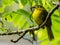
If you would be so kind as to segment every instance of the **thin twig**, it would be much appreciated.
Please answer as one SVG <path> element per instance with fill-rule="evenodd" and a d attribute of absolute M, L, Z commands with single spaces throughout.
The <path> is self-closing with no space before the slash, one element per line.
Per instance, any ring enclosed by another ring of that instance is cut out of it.
<path fill-rule="evenodd" d="M 23 34 L 23 35 L 21 35 L 18 39 L 14 41 L 15 40 L 12 40 L 10 41 L 15 43 L 18 42 L 21 38 L 25 37 L 24 36 L 27 32 L 26 30 Z"/>
<path fill-rule="evenodd" d="M 23 33 L 25 31 L 20 31 L 18 32 L 17 30 L 16 32 L 4 33 L 0 33 L 0 35 L 5 36 L 3 35 L 8 35 L 19 34 Z"/>
<path fill-rule="evenodd" d="M 52 3 L 55 5 L 60 5 L 60 0 L 57 2 L 56 2 L 53 0 L 52 1 Z"/>

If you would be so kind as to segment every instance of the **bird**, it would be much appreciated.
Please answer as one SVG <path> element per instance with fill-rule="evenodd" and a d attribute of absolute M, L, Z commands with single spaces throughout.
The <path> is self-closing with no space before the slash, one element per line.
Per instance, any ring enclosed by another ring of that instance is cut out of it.
<path fill-rule="evenodd" d="M 37 24 L 39 26 L 44 22 L 48 13 L 44 7 L 40 5 L 35 5 L 37 6 L 31 7 L 34 9 L 32 15 L 32 16 L 34 20 Z M 54 36 L 51 28 L 52 24 L 51 20 L 51 16 L 50 16 L 47 21 L 41 28 L 45 29 L 43 28 L 47 27 L 46 31 L 47 30 L 48 37 L 50 41 L 51 40 L 54 39 Z"/>

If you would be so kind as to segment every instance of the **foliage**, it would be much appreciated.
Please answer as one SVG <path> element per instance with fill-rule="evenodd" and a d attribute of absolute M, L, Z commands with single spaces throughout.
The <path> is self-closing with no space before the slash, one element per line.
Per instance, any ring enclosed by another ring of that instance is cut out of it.
<path fill-rule="evenodd" d="M 33 25 L 35 26 L 37 24 L 34 22 L 33 18 L 31 17 L 32 11 L 30 10 L 31 6 L 35 6 L 37 2 L 36 2 L 36 0 L 19 0 L 19 1 L 18 0 L 0 0 L 0 20 L 5 24 L 4 26 L 5 26 L 5 27 L 0 28 L 0 33 L 3 33 L 1 32 L 3 30 L 3 32 L 7 32 L 5 28 L 7 28 L 5 25 L 9 26 L 9 25 L 12 25 L 12 22 L 14 27 L 13 28 L 15 28 L 18 27 L 18 29 L 25 29 L 28 28 Z M 55 40 L 51 41 L 52 43 L 49 42 L 48 38 L 47 38 L 47 32 L 46 29 L 43 30 L 43 29 L 41 29 L 39 31 L 37 31 L 39 33 L 37 34 L 38 35 L 38 40 L 42 41 L 41 45 L 47 45 L 48 43 L 50 43 L 50 45 L 53 45 L 54 43 L 56 43 L 55 45 L 59 45 L 60 43 L 57 44 L 58 41 L 60 42 L 60 39 L 59 39 L 60 38 L 59 34 L 60 34 L 60 8 L 53 13 L 53 15 L 51 16 L 52 19 L 51 19 L 52 20 L 52 30 L 54 35 L 54 34 Z M 38 4 L 41 5 L 49 12 L 55 6 L 52 4 L 52 0 L 38 0 Z M 15 5 L 14 6 L 12 6 L 15 2 L 18 6 L 17 6 L 18 9 L 15 8 Z M 5 8 L 9 8 L 10 10 L 10 11 Z M 12 29 L 12 27 L 10 26 L 9 28 Z M 12 8 L 16 9 L 16 10 L 14 10 Z M 9 23 L 9 24 L 6 24 L 6 23 Z M 1 24 L 0 24 L 0 27 L 1 27 Z M 57 0 L 55 0 L 57 2 Z M 29 6 L 27 6 L 28 4 Z M 27 9 L 26 7 L 28 7 Z M 1 18 L 3 19 L 1 20 Z M 10 9 L 11 6 L 11 9 Z M 57 39 L 58 38 L 58 40 Z M 22 8 L 21 7 L 22 7 Z M 10 23 L 11 23 L 11 24 Z M 14 29 L 13 29 L 14 30 Z M 41 30 L 41 31 L 40 31 Z M 46 39 L 46 40 L 45 40 Z"/>

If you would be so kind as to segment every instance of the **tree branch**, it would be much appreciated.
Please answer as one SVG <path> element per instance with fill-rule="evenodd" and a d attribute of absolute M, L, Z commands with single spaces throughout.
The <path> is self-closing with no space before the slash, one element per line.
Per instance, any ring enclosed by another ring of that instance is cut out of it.
<path fill-rule="evenodd" d="M 9 35 L 16 34 L 20 34 L 24 32 L 25 31 L 15 31 L 17 32 L 5 33 L 0 33 L 0 35 L 4 36 L 5 35 Z"/>
<path fill-rule="evenodd" d="M 55 5 L 59 5 L 60 7 L 60 0 L 57 2 L 56 2 L 53 0 L 52 1 L 52 3 Z"/>
<path fill-rule="evenodd" d="M 15 41 L 12 40 L 10 41 L 16 43 L 17 42 L 22 38 L 24 37 L 27 32 L 26 30 L 23 34 L 24 35 L 22 35 Z"/>

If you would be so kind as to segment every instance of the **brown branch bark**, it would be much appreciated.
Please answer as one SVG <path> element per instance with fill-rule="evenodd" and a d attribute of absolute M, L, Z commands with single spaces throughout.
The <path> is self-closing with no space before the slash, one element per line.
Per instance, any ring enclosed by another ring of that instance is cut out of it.
<path fill-rule="evenodd" d="M 23 35 L 22 35 L 15 41 L 12 40 L 10 41 L 15 43 L 18 42 L 21 38 L 25 37 L 24 36 L 27 32 L 26 30 L 23 34 Z"/>

